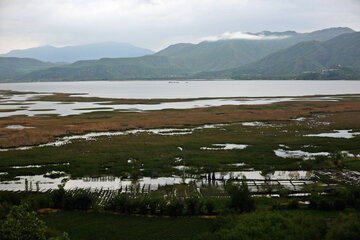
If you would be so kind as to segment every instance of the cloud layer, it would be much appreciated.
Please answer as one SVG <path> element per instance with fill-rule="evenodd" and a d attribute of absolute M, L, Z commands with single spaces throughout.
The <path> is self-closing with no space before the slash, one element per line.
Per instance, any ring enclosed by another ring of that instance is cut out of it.
<path fill-rule="evenodd" d="M 288 37 L 290 36 L 283 35 L 285 36 L 270 35 L 256 34 L 252 34 L 241 32 L 226 32 L 222 34 L 217 36 L 210 36 L 202 38 L 201 40 L 208 41 L 228 40 L 229 39 L 238 39 L 257 40 L 264 40 L 283 39 Z"/>
<path fill-rule="evenodd" d="M 126 42 L 156 50 L 163 48 L 170 44 L 181 42 L 197 42 L 209 36 L 216 36 L 211 39 L 236 38 L 247 38 L 251 37 L 243 32 L 258 32 L 263 30 L 278 31 L 290 30 L 303 31 L 308 31 L 335 26 L 347 26 L 360 31 L 360 0 L 222 0 L 109 0 L 0 0 L 0 52 L 5 52 L 17 48 L 25 48 L 47 44 L 58 46 L 71 45 L 107 41 L 113 41 Z"/>

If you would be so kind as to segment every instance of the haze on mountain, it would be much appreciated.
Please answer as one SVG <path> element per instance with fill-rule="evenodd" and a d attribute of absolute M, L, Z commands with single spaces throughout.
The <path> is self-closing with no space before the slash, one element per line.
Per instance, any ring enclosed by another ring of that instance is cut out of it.
<path fill-rule="evenodd" d="M 307 74 L 310 72 L 319 72 L 333 68 L 332 70 L 338 67 L 344 66 L 360 70 L 360 32 L 353 32 L 355 33 L 344 34 L 324 42 L 316 41 L 312 41 L 302 42 L 288 48 L 269 55 L 256 62 L 226 72 L 230 72 L 230 74 L 224 74 L 234 78 L 243 78 L 250 75 L 263 77 L 266 76 L 271 77 L 278 76 L 296 76 L 300 74 Z"/>
<path fill-rule="evenodd" d="M 65 62 L 70 63 L 81 60 L 87 60 L 105 58 L 114 58 L 133 57 L 137 57 L 147 55 L 155 53 L 148 49 L 143 48 L 132 45 L 128 43 L 108 42 L 104 42 L 102 43 L 97 43 L 77 46 L 55 47 L 49 45 L 21 50 L 13 50 L 8 53 L 0 55 L 0 57 L 8 57 L 31 58 L 37 59 L 42 61 L 51 62 Z"/>

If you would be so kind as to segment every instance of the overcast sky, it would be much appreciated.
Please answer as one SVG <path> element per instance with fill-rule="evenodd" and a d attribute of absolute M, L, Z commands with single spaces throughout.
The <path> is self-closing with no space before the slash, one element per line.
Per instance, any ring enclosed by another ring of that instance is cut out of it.
<path fill-rule="evenodd" d="M 360 30 L 360 0 L 100 0 L 0 0 L 0 53 L 4 53 L 14 49 L 21 49 L 44 45 L 64 46 L 109 41 L 126 42 L 157 51 L 171 44 L 182 42 L 198 42 L 204 39 L 215 39 L 219 37 L 229 36 L 242 37 L 244 32 L 258 32 L 264 30 L 278 31 L 293 30 L 300 32 L 306 32 L 331 27 L 346 26 L 358 31 Z"/>

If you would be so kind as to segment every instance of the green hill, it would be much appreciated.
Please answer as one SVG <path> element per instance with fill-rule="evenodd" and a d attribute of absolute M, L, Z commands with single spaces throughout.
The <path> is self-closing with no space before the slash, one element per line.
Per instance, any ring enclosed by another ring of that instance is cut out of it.
<path fill-rule="evenodd" d="M 291 47 L 272 54 L 256 62 L 231 70 L 221 73 L 236 78 L 242 78 L 248 76 L 294 76 L 310 72 L 319 72 L 335 66 L 344 66 L 351 67 L 355 69 L 360 69 L 360 32 L 356 32 L 354 33 L 344 34 L 324 42 L 314 41 L 299 43 Z"/>
<path fill-rule="evenodd" d="M 33 71 L 44 69 L 55 66 L 62 65 L 60 64 L 51 63 L 47 62 L 43 62 L 35 59 L 27 58 L 5 57 L 0 57 L 0 79 L 1 81 L 5 81 L 9 79 L 13 79 L 21 76 L 24 74 L 29 73 Z"/>
<path fill-rule="evenodd" d="M 34 71 L 18 78 L 19 80 L 24 79 L 29 81 L 46 80 L 102 80 L 125 79 L 157 78 L 168 77 L 174 78 L 186 75 L 187 70 L 169 61 L 166 57 L 154 56 L 143 56 L 145 57 L 131 58 L 105 59 L 84 61 L 75 62 L 74 64 L 58 67 L 49 68 L 44 70 Z"/>
<path fill-rule="evenodd" d="M 318 41 L 325 41 L 345 33 L 350 33 L 355 32 L 349 28 L 331 28 L 309 33 L 297 33 L 293 31 L 279 32 L 272 32 L 266 31 L 258 33 L 247 33 L 250 35 L 269 37 L 262 40 L 253 40 L 239 39 L 212 41 L 207 41 L 196 44 L 179 44 L 173 45 L 155 54 L 155 55 L 168 57 L 177 64 L 184 64 L 186 68 L 191 69 L 192 73 L 203 71 L 218 71 L 241 66 L 259 60 L 264 57 L 279 50 L 289 47 L 303 41 L 315 40 Z"/>

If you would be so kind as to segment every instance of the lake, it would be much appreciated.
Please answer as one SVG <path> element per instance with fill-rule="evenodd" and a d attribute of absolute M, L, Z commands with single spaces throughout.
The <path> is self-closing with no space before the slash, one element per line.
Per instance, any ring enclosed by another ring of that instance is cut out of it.
<path fill-rule="evenodd" d="M 350 94 L 356 94 L 360 93 L 360 81 L 304 81 L 292 80 L 270 81 L 263 80 L 259 81 L 238 81 L 218 80 L 216 81 L 120 81 L 93 81 L 71 82 L 44 82 L 22 83 L 4 83 L 0 84 L 0 90 L 28 91 L 41 92 L 81 93 L 88 94 L 88 96 L 110 98 L 131 98 L 139 99 L 162 98 L 198 98 L 209 97 L 213 98 L 230 97 L 259 97 L 290 96 L 319 95 Z"/>

